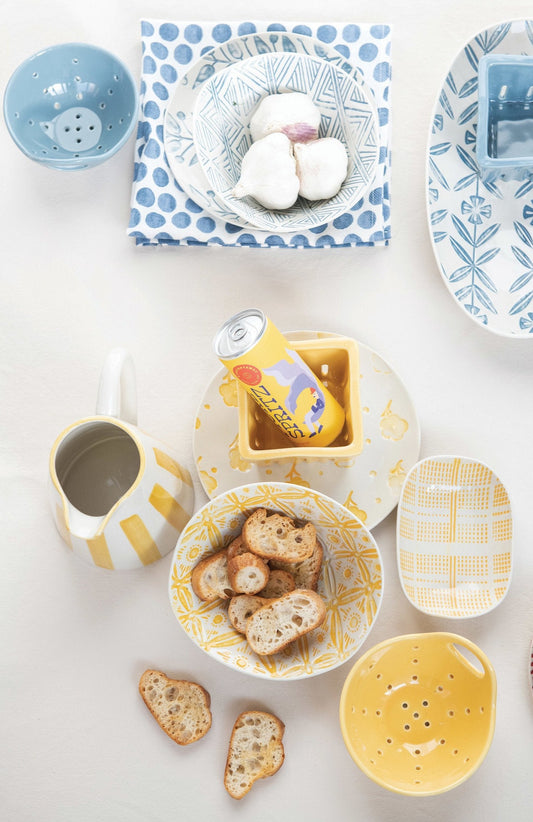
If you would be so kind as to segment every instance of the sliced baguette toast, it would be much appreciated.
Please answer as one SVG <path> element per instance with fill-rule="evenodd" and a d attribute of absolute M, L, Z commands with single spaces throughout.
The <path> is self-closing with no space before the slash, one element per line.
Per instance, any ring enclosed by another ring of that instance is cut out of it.
<path fill-rule="evenodd" d="M 284 750 L 282 740 L 285 725 L 274 715 L 260 711 L 247 711 L 240 714 L 234 725 L 230 741 L 224 776 L 224 785 L 229 794 L 235 799 L 242 799 L 257 780 L 270 776 L 278 771 L 284 760 Z"/>
<path fill-rule="evenodd" d="M 274 559 L 291 562 L 299 562 L 312 555 L 316 544 L 316 529 L 311 522 L 300 528 L 288 517 L 277 514 L 268 515 L 266 509 L 258 509 L 245 521 L 242 532 L 242 536 L 248 550 L 266 560 Z"/>
<path fill-rule="evenodd" d="M 286 593 L 295 589 L 296 585 L 292 574 L 285 570 L 281 569 L 272 569 L 267 582 L 264 588 L 259 593 L 261 597 L 270 598 L 277 598 L 282 596 Z"/>
<path fill-rule="evenodd" d="M 324 551 L 322 545 L 317 538 L 315 549 L 310 557 L 298 563 L 291 563 L 273 559 L 270 563 L 272 569 L 280 569 L 288 572 L 294 577 L 295 587 L 313 590 L 317 591 L 318 582 L 322 567 Z"/>
<path fill-rule="evenodd" d="M 231 598 L 228 608 L 228 618 L 235 629 L 240 633 L 246 634 L 246 624 L 250 616 L 268 603 L 268 600 L 261 596 L 241 594 Z"/>
<path fill-rule="evenodd" d="M 267 564 L 259 557 L 249 552 L 238 554 L 238 555 L 228 561 L 228 576 L 231 589 L 235 592 L 252 595 L 256 594 L 264 588 L 269 581 L 270 570 Z"/>
<path fill-rule="evenodd" d="M 248 551 L 248 549 L 245 544 L 241 533 L 229 544 L 227 549 L 228 553 L 228 561 L 239 555 Z"/>
<path fill-rule="evenodd" d="M 204 601 L 210 602 L 220 598 L 227 599 L 233 595 L 228 575 L 228 571 L 227 548 L 213 554 L 201 560 L 197 564 L 192 570 L 191 581 L 192 587 L 197 596 Z"/>
<path fill-rule="evenodd" d="M 284 648 L 293 641 L 316 628 L 324 621 L 326 614 L 325 604 L 321 597 L 314 591 L 302 589 L 296 589 L 270 602 L 250 616 L 246 624 L 246 638 L 253 651 L 260 655 L 267 655 L 276 653 Z"/>
<path fill-rule="evenodd" d="M 211 727 L 212 717 L 210 709 L 210 695 L 203 687 L 196 683 L 184 680 L 175 680 L 156 670 L 146 670 L 141 677 L 139 684 L 139 691 L 145 703 L 160 726 L 170 738 L 180 745 L 187 745 L 203 737 Z"/>

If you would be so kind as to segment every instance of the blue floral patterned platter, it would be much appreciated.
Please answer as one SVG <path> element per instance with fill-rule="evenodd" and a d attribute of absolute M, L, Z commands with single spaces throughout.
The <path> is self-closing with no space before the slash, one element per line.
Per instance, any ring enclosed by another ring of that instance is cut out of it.
<path fill-rule="evenodd" d="M 451 294 L 472 319 L 483 327 L 501 336 L 533 339 L 533 180 L 483 181 L 476 157 L 476 145 L 478 110 L 478 69 L 480 58 L 489 53 L 514 54 L 533 54 L 533 20 L 517 20 L 498 24 L 477 34 L 459 53 L 446 77 L 436 102 L 430 132 L 427 162 L 427 199 L 428 217 L 435 255 L 443 278 Z"/>

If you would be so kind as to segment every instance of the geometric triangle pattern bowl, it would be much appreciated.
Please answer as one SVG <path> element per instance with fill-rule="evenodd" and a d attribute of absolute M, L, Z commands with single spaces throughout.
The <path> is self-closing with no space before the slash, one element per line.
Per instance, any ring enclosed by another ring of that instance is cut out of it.
<path fill-rule="evenodd" d="M 375 175 L 379 156 L 377 115 L 364 86 L 335 65 L 317 57 L 293 53 L 266 53 L 237 63 L 215 75 L 205 83 L 198 96 L 194 117 L 194 141 L 199 161 L 213 190 L 233 210 L 250 223 L 265 230 L 286 231 L 311 228 L 325 224 L 351 208 L 364 195 Z M 344 144 L 348 158 L 348 172 L 339 192 L 328 200 L 310 201 L 299 198 L 292 207 L 281 211 L 268 210 L 251 197 L 238 199 L 231 194 L 239 179 L 242 160 L 252 142 L 248 123 L 263 97 L 284 92 L 304 92 L 322 112 L 318 137 L 335 137 Z"/>
<path fill-rule="evenodd" d="M 488 751 L 494 732 L 496 700 L 496 679 L 491 663 L 483 652 L 469 640 L 454 634 L 436 632 L 401 636 L 384 641 L 365 653 L 356 663 L 345 681 L 340 702 L 340 723 L 344 740 L 351 757 L 363 772 L 378 784 L 396 793 L 412 796 L 428 796 L 450 790 L 468 779 L 480 765 Z"/>
<path fill-rule="evenodd" d="M 435 456 L 420 461 L 408 472 L 400 497 L 397 521 L 397 558 L 401 583 L 406 596 L 415 607 L 427 614 L 449 618 L 475 617 L 490 611 L 502 601 L 510 585 L 512 568 L 512 535 L 513 525 L 510 501 L 506 489 L 491 469 L 477 460 L 455 456 Z"/>
<path fill-rule="evenodd" d="M 383 585 L 382 564 L 378 548 L 371 534 L 349 510 L 319 492 L 286 483 L 264 482 L 239 487 L 215 497 L 194 515 L 181 534 L 174 553 L 169 580 L 169 595 L 173 612 L 188 636 L 210 656 L 235 670 L 267 679 L 282 681 L 307 678 L 329 671 L 349 660 L 363 644 L 376 620 L 381 602 Z M 228 600 L 201 601 L 191 589 L 191 572 L 200 559 L 225 547 L 240 533 L 245 519 L 258 508 L 276 511 L 298 520 L 313 523 L 324 550 L 324 559 L 317 590 L 326 605 L 326 618 L 320 627 L 296 640 L 277 654 L 261 656 L 252 651 L 245 637 L 232 627 L 227 614 Z"/>

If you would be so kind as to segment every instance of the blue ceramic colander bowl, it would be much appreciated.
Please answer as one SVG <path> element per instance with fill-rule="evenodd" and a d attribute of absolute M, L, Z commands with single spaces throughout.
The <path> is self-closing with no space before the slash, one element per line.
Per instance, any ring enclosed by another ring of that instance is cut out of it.
<path fill-rule="evenodd" d="M 123 146 L 134 128 L 137 117 L 137 92 L 133 78 L 128 69 L 112 54 L 96 46 L 78 43 L 68 43 L 53 46 L 36 53 L 21 64 L 10 78 L 4 96 L 4 117 L 10 133 L 17 146 L 30 158 L 48 167 L 66 170 L 75 170 L 94 166 L 109 158 Z"/>

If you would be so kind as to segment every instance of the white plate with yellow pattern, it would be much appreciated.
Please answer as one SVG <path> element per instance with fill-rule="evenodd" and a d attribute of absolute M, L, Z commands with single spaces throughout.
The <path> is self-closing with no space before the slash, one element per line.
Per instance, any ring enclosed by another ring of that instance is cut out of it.
<path fill-rule="evenodd" d="M 512 569 L 512 540 L 513 524 L 510 500 L 504 485 L 489 467 L 475 459 L 449 455 L 424 458 L 409 472 L 403 487 L 399 503 L 397 525 L 397 558 L 402 589 L 412 604 L 424 613 L 454 619 L 480 616 L 492 610 L 503 600 L 509 588 Z"/>
<path fill-rule="evenodd" d="M 348 509 L 322 494 L 300 486 L 284 483 L 266 482 L 245 485 L 217 496 L 196 513 L 182 531 L 173 556 L 169 582 L 169 595 L 173 612 L 190 638 L 210 656 L 238 671 L 264 678 L 284 681 L 311 677 L 333 669 L 349 660 L 361 648 L 377 618 L 382 598 L 383 584 L 382 562 L 377 544 L 370 533 Z M 260 657 L 252 651 L 245 638 L 232 627 L 227 614 L 227 601 L 202 602 L 191 589 L 191 572 L 200 559 L 227 546 L 240 532 L 247 517 L 260 506 L 314 524 L 324 551 L 324 560 L 317 590 L 326 603 L 326 619 L 320 627 L 292 643 L 280 653 Z"/>
<path fill-rule="evenodd" d="M 413 404 L 405 387 L 393 369 L 374 351 L 361 343 L 357 343 L 359 350 L 360 376 L 360 393 L 363 422 L 364 446 L 362 453 L 353 458 L 324 461 L 297 458 L 291 460 L 252 462 L 244 460 L 239 453 L 238 430 L 237 384 L 226 369 L 219 371 L 208 385 L 197 414 L 193 442 L 194 457 L 200 480 L 207 495 L 212 498 L 244 482 L 275 481 L 292 483 L 312 488 L 330 496 L 348 508 L 371 530 L 396 507 L 406 474 L 418 459 L 420 448 L 420 428 Z M 284 334 L 291 341 L 340 336 L 327 332 L 299 331 Z"/>

